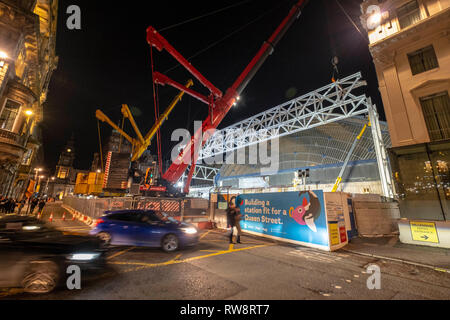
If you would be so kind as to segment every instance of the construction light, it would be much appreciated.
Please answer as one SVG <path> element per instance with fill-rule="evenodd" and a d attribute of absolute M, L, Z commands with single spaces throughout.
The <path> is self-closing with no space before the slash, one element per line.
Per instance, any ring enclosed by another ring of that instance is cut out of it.
<path fill-rule="evenodd" d="M 2 51 L 0 51 L 0 59 L 4 59 L 2 60 L 8 59 L 8 56 L 6 52 Z"/>
<path fill-rule="evenodd" d="M 33 115 L 33 110 L 29 109 L 28 109 L 24 111 L 25 115 L 29 117 Z"/>

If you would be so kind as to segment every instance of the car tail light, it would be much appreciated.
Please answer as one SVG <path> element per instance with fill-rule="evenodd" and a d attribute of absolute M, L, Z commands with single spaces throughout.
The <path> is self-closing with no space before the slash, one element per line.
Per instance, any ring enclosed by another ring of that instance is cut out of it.
<path fill-rule="evenodd" d="M 96 220 L 96 222 L 95 227 L 96 227 L 100 224 L 106 222 L 102 219 L 100 218 Z"/>

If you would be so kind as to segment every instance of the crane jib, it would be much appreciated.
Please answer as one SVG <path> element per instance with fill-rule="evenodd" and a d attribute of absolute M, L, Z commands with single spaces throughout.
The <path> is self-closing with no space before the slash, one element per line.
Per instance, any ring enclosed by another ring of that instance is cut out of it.
<path fill-rule="evenodd" d="M 227 90 L 225 95 L 211 83 L 196 69 L 177 51 L 152 27 L 147 28 L 147 40 L 150 45 L 155 47 L 159 50 L 165 49 L 210 91 L 212 95 L 208 101 L 200 94 L 191 90 L 184 90 L 187 93 L 202 101 L 210 106 L 209 111 L 210 113 L 204 123 L 204 128 L 217 128 L 236 100 L 261 67 L 268 57 L 273 51 L 275 47 L 292 25 L 296 19 L 300 17 L 303 7 L 308 3 L 308 0 L 299 0 L 293 7 L 285 18 L 270 37 L 263 45 L 258 52 L 239 76 L 231 87 Z M 162 177 L 170 183 L 176 183 L 184 173 L 189 164 L 177 162 L 172 164 Z M 185 187 L 185 192 L 189 191 L 189 187 L 198 154 L 192 151 L 196 142 L 193 136 L 189 143 L 184 150 L 190 153 L 194 154 L 188 176 Z M 176 87 L 181 90 L 183 90 L 176 82 L 164 76 L 160 76 L 160 79 L 164 79 L 164 83 Z M 184 158 L 188 153 L 179 155 L 178 159 Z M 206 141 L 201 141 L 202 146 Z"/>

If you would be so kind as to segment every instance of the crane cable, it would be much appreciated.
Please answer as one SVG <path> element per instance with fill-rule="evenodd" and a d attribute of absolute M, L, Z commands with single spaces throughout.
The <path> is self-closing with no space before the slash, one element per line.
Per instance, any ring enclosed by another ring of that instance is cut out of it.
<path fill-rule="evenodd" d="M 240 6 L 246 3 L 253 1 L 254 0 L 245 0 L 235 4 L 231 5 L 202 15 L 192 18 L 186 20 L 182 22 L 160 29 L 159 32 L 162 32 L 179 26 L 198 20 L 215 14 L 235 7 Z"/>
<path fill-rule="evenodd" d="M 161 142 L 161 138 L 160 127 L 158 127 L 157 134 L 157 147 L 158 157 L 159 171 L 161 178 L 162 176 L 162 157 Z M 155 115 L 155 124 L 158 120 L 159 116 L 159 101 L 157 89 L 154 80 L 152 80 L 153 92 L 154 103 Z M 151 45 L 150 50 L 151 62 L 152 78 L 154 74 L 154 63 L 153 52 L 153 48 Z"/>
<path fill-rule="evenodd" d="M 252 24 L 260 20 L 266 16 L 282 6 L 286 1 L 280 1 L 277 5 L 261 14 L 253 20 L 238 28 L 222 38 L 214 42 L 187 58 L 189 62 L 194 58 L 212 48 L 216 46 L 234 35 L 238 33 Z M 167 73 L 181 66 L 178 64 L 166 70 L 164 73 Z"/>

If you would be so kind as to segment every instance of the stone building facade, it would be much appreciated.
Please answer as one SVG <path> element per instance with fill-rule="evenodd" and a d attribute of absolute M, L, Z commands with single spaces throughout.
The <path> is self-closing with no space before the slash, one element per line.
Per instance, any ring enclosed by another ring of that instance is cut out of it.
<path fill-rule="evenodd" d="M 43 120 L 45 103 L 49 84 L 53 71 L 57 68 L 58 58 L 55 53 L 58 0 L 0 0 L 0 194 L 15 197 L 21 197 L 34 175 L 33 169 L 43 160 L 39 158 L 42 143 L 39 123 Z"/>
<path fill-rule="evenodd" d="M 361 21 L 367 31 L 370 43 L 369 47 L 376 69 L 379 85 L 392 143 L 390 151 L 392 169 L 400 204 L 401 216 L 406 219 L 434 221 L 438 229 L 450 220 L 450 102 L 450 0 L 365 0 L 361 5 L 362 12 Z M 447 241 L 450 246 L 450 232 Z"/>

